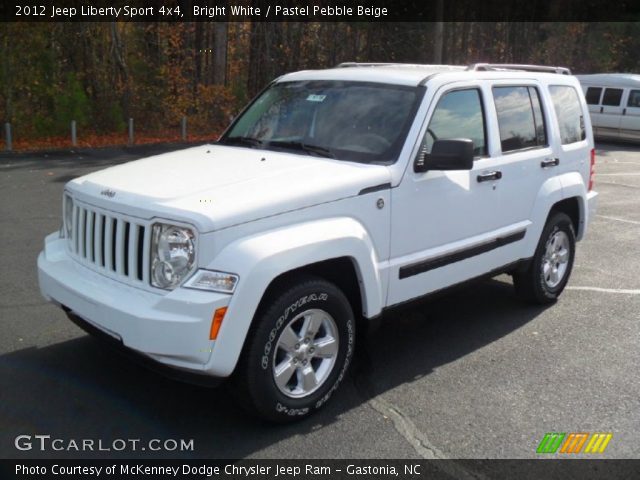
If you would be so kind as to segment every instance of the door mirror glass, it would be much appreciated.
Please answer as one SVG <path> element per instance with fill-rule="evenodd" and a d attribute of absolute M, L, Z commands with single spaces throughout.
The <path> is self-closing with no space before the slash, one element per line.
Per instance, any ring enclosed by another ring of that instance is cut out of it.
<path fill-rule="evenodd" d="M 444 140 L 437 140 L 433 143 L 430 154 L 423 151 L 419 153 L 414 164 L 414 171 L 419 172 L 425 172 L 431 170 L 471 170 L 473 166 L 474 156 L 474 142 L 470 139 L 448 139 Z"/>

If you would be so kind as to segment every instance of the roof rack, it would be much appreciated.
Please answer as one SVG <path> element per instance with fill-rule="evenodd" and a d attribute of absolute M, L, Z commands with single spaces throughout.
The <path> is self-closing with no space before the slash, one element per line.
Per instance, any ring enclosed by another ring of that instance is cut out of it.
<path fill-rule="evenodd" d="M 476 63 L 468 66 L 466 70 L 479 71 L 513 70 L 540 72 L 544 72 L 571 75 L 570 69 L 565 67 L 518 64 L 500 64 Z"/>
<path fill-rule="evenodd" d="M 402 64 L 394 63 L 370 63 L 348 62 L 343 62 L 335 66 L 334 68 L 360 67 L 370 67 L 383 66 L 396 65 L 400 65 Z"/>

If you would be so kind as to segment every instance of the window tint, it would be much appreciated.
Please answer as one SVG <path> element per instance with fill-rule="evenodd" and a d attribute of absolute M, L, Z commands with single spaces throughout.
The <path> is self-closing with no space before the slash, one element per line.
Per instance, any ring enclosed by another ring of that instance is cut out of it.
<path fill-rule="evenodd" d="M 475 155 L 486 155 L 486 147 L 484 118 L 479 89 L 468 89 L 453 91 L 445 94 L 439 101 L 430 121 L 421 149 L 421 154 L 430 153 L 434 140 L 446 139 L 467 138 L 473 141 Z"/>
<path fill-rule="evenodd" d="M 546 135 L 541 107 L 537 90 L 533 87 L 519 86 L 509 86 L 507 87 L 493 87 L 493 94 L 498 118 L 502 151 L 505 152 L 544 145 L 546 144 Z"/>
<path fill-rule="evenodd" d="M 623 89 L 616 89 L 606 88 L 604 94 L 602 101 L 602 104 L 608 106 L 618 106 L 620 105 Z"/>
<path fill-rule="evenodd" d="M 587 104 L 592 105 L 597 105 L 600 103 L 600 99 L 602 91 L 602 88 L 598 87 L 589 87 L 587 90 L 586 94 L 586 98 Z"/>
<path fill-rule="evenodd" d="M 640 90 L 631 90 L 630 93 L 627 107 L 640 107 Z"/>
<path fill-rule="evenodd" d="M 577 142 L 586 138 L 583 114 L 577 92 L 573 87 L 567 86 L 550 86 L 549 89 L 557 118 L 558 118 L 560 133 L 562 144 L 567 144 Z"/>

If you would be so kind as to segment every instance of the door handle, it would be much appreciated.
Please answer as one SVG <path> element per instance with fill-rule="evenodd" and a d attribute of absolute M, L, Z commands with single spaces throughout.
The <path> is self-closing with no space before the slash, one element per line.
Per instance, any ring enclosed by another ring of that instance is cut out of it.
<path fill-rule="evenodd" d="M 492 171 L 490 172 L 489 172 L 477 175 L 477 180 L 478 182 L 482 182 L 494 180 L 498 180 L 502 178 L 502 172 L 500 171 Z"/>
<path fill-rule="evenodd" d="M 627 109 L 625 108 L 623 108 L 622 115 L 626 115 L 626 113 Z"/>
<path fill-rule="evenodd" d="M 558 166 L 560 162 L 559 158 L 547 158 L 542 161 L 541 162 L 541 167 L 544 168 Z"/>
<path fill-rule="evenodd" d="M 601 105 L 600 109 L 600 113 L 603 113 L 603 108 Z"/>

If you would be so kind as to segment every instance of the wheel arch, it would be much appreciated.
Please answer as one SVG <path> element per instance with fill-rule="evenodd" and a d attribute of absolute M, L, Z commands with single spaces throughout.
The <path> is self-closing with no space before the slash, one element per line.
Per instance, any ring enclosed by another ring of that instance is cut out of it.
<path fill-rule="evenodd" d="M 561 212 L 566 214 L 571 219 L 576 236 L 576 240 L 580 237 L 584 215 L 584 202 L 581 201 L 580 197 L 575 196 L 567 198 L 555 203 L 551 208 L 547 220 L 556 212 Z"/>
<path fill-rule="evenodd" d="M 277 293 L 281 289 L 298 276 L 308 274 L 326 280 L 336 285 L 347 297 L 356 318 L 363 316 L 365 295 L 362 291 L 363 287 L 357 263 L 353 257 L 342 256 L 308 264 L 283 272 L 272 280 L 267 287 L 256 310 L 256 314 L 262 311 L 264 307 Z"/>
<path fill-rule="evenodd" d="M 223 250 L 208 268 L 238 273 L 240 278 L 236 291 L 230 301 L 228 310 L 209 359 L 203 370 L 215 375 L 229 376 L 234 370 L 246 339 L 257 312 L 282 283 L 301 273 L 311 274 L 334 283 L 344 291 L 356 316 L 374 317 L 382 310 L 383 294 L 383 284 L 378 266 L 378 258 L 372 241 L 364 227 L 352 218 L 335 218 L 300 224 L 240 239 Z"/>

